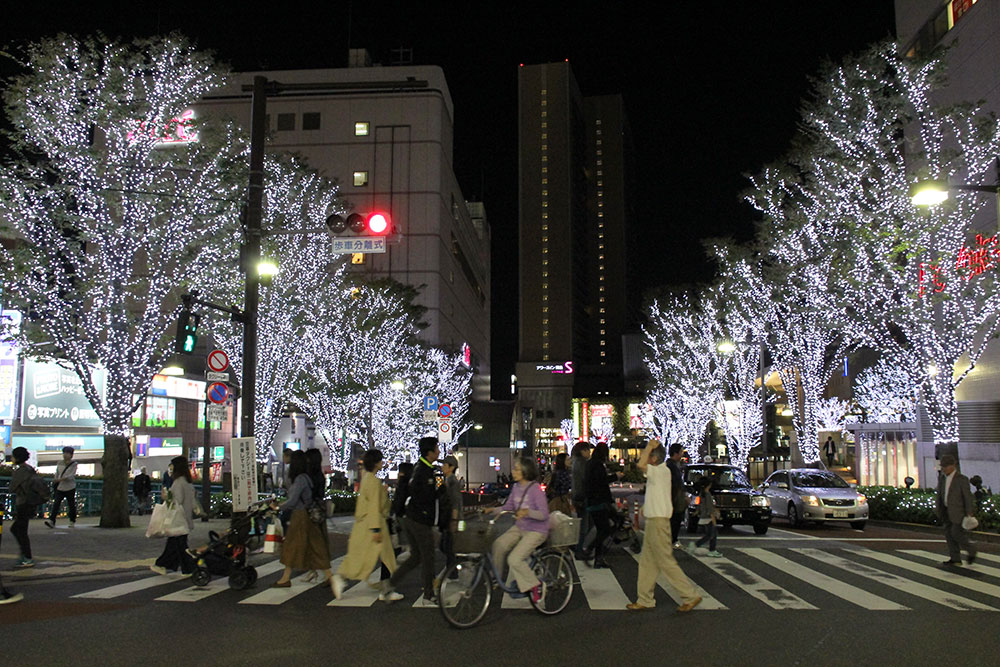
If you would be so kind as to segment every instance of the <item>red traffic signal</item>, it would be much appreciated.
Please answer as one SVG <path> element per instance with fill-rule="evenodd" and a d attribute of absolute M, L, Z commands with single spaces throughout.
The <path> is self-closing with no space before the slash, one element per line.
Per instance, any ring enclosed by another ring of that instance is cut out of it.
<path fill-rule="evenodd" d="M 390 234 L 392 230 L 389 215 L 383 212 L 373 212 L 364 216 L 357 213 L 352 213 L 345 218 L 336 214 L 330 215 L 326 221 L 327 226 L 332 234 L 341 235 L 348 231 L 350 235 L 384 236 Z"/>
<path fill-rule="evenodd" d="M 389 232 L 390 227 L 388 215 L 380 212 L 374 212 L 369 215 L 367 221 L 367 226 L 370 233 L 377 235 L 382 235 Z"/>

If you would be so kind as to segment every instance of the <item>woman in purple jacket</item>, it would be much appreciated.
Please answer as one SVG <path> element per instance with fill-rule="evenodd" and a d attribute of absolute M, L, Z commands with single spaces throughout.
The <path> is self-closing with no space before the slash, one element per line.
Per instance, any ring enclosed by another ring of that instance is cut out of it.
<path fill-rule="evenodd" d="M 505 560 L 509 563 L 511 576 L 515 579 L 520 592 L 525 595 L 530 593 L 533 601 L 538 602 L 543 595 L 541 583 L 533 572 L 528 562 L 531 553 L 545 542 L 549 529 L 549 514 L 547 500 L 538 482 L 538 468 L 533 458 L 523 457 L 513 463 L 512 472 L 515 483 L 505 504 L 498 508 L 487 509 L 486 513 L 514 511 L 516 519 L 515 525 L 495 540 L 492 549 L 493 561 L 499 573 L 503 575 Z"/>

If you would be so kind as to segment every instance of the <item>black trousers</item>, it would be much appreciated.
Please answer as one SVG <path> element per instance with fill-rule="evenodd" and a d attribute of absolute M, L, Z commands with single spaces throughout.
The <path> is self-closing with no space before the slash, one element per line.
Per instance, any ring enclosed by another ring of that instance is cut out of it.
<path fill-rule="evenodd" d="M 28 559 L 32 558 L 30 541 L 28 535 L 29 520 L 37 514 L 37 506 L 26 503 L 15 507 L 15 517 L 10 529 L 18 543 L 23 558 Z"/>
<path fill-rule="evenodd" d="M 185 552 L 188 546 L 187 535 L 179 535 L 181 536 L 168 537 L 164 549 L 162 553 L 155 563 L 158 566 L 163 567 L 169 571 L 175 571 L 179 568 L 183 574 L 190 574 L 194 569 L 194 563 L 192 557 Z"/>
<path fill-rule="evenodd" d="M 453 534 L 448 528 L 441 530 L 440 549 L 446 558 L 446 568 L 452 566 L 456 561 L 453 545 Z"/>
<path fill-rule="evenodd" d="M 68 491 L 55 490 L 54 496 L 49 518 L 49 521 L 54 524 L 58 515 L 63 499 L 67 500 L 67 514 L 70 522 L 75 524 L 77 516 L 77 509 L 75 501 L 75 488 Z"/>
<path fill-rule="evenodd" d="M 405 516 L 401 522 L 410 547 L 410 557 L 399 565 L 390 579 L 390 586 L 395 589 L 400 581 L 411 571 L 420 566 L 423 592 L 425 598 L 432 598 L 434 594 L 433 584 L 434 574 L 434 542 L 433 527 L 412 520 Z"/>
<path fill-rule="evenodd" d="M 589 512 L 592 521 L 596 529 L 596 534 L 594 554 L 594 562 L 597 563 L 603 559 L 605 548 L 605 542 L 612 532 L 612 528 L 610 512 L 607 508 Z"/>
<path fill-rule="evenodd" d="M 678 543 L 682 525 L 685 517 L 685 512 L 681 511 L 673 514 L 671 517 L 670 522 L 673 543 Z"/>

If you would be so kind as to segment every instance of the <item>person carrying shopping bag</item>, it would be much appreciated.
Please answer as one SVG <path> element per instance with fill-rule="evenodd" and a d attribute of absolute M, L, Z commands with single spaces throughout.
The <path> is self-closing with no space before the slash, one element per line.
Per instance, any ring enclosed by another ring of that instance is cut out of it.
<path fill-rule="evenodd" d="M 193 515 L 198 511 L 188 460 L 183 455 L 172 459 L 170 465 L 172 480 L 166 505 L 173 505 L 180 514 L 187 529 L 183 534 L 170 534 L 185 529 L 183 524 L 178 530 L 171 529 L 167 536 L 166 544 L 160 556 L 150 568 L 154 572 L 162 575 L 168 572 L 176 572 L 179 568 L 183 574 L 190 574 L 194 569 L 194 561 L 188 553 L 188 535 L 194 528 Z"/>

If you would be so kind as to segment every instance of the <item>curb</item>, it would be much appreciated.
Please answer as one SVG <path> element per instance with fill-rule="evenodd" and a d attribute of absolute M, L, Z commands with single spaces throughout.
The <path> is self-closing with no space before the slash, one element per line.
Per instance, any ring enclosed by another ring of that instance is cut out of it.
<path fill-rule="evenodd" d="M 915 531 L 915 532 L 930 533 L 941 536 L 943 530 L 941 526 L 893 521 L 881 520 L 873 520 L 869 519 L 868 524 L 884 527 L 897 528 Z M 968 531 L 973 541 L 995 543 L 1000 543 L 1000 534 L 996 533 L 980 531 Z"/>

